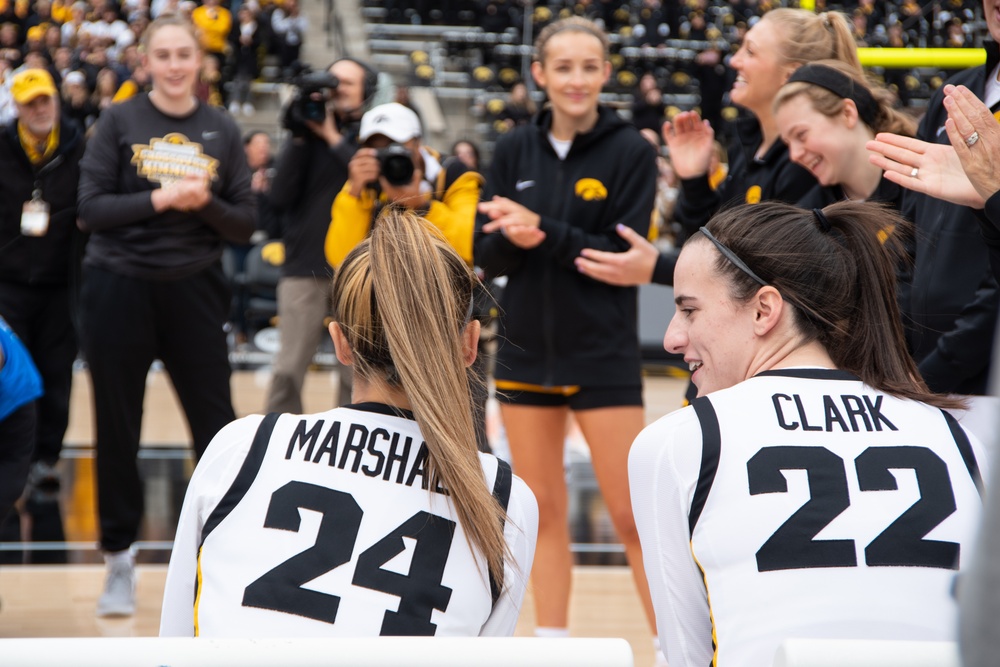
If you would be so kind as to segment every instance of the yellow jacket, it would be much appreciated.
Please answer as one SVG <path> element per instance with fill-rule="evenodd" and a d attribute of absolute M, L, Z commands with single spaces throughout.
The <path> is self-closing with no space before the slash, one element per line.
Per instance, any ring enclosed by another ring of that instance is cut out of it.
<path fill-rule="evenodd" d="M 116 92 L 111 101 L 116 104 L 128 100 L 140 92 L 137 84 L 135 80 L 130 78 L 123 82 Z"/>
<path fill-rule="evenodd" d="M 479 173 L 468 170 L 456 160 L 451 160 L 447 166 L 443 166 L 436 179 L 436 187 L 427 210 L 422 216 L 438 229 L 456 252 L 471 266 L 473 261 L 473 237 L 477 208 L 484 179 Z M 331 221 L 325 241 L 325 252 L 327 260 L 335 269 L 339 267 L 349 252 L 370 233 L 377 200 L 373 189 L 365 189 L 358 198 L 351 195 L 349 180 L 334 200 L 331 212 Z M 380 195 L 380 205 L 385 203 L 385 197 Z"/>
<path fill-rule="evenodd" d="M 203 48 L 207 51 L 213 53 L 224 53 L 228 44 L 228 38 L 232 25 L 232 16 L 229 10 L 219 6 L 212 8 L 202 5 L 193 10 L 191 18 L 193 22 L 199 29 Z"/>

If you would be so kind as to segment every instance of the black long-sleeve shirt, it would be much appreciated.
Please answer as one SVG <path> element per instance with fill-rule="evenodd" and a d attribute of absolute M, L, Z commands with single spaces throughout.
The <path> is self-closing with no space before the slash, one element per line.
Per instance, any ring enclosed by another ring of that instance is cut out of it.
<path fill-rule="evenodd" d="M 804 168 L 792 162 L 788 154 L 787 146 L 778 138 L 761 159 L 756 159 L 756 153 L 764 139 L 759 124 L 755 117 L 744 117 L 735 123 L 736 135 L 729 148 L 727 177 L 714 191 L 711 187 L 707 175 L 682 181 L 674 218 L 681 224 L 686 236 L 696 233 L 701 226 L 705 225 L 718 210 L 739 204 L 775 200 L 795 204 L 816 184 L 814 177 Z"/>
<path fill-rule="evenodd" d="M 248 242 L 256 223 L 255 197 L 250 187 L 250 174 L 238 128 L 229 116 L 200 102 L 190 114 L 178 118 L 159 111 L 144 93 L 103 112 L 81 162 L 79 211 L 81 228 L 92 233 L 83 264 L 142 279 L 176 279 L 196 273 L 219 259 L 225 241 Z M 170 209 L 157 213 L 152 204 L 152 192 L 165 181 L 192 170 L 207 170 L 211 177 L 212 199 L 199 211 L 185 212 Z"/>
<path fill-rule="evenodd" d="M 682 229 L 682 242 L 695 233 L 710 220 L 717 211 L 734 205 L 772 200 L 796 203 L 816 186 L 816 181 L 807 170 L 791 161 L 786 145 L 778 138 L 761 159 L 755 157 L 763 139 L 758 121 L 753 117 L 743 117 L 735 123 L 736 135 L 728 150 L 728 177 L 713 191 L 707 175 L 683 180 L 674 214 Z M 652 283 L 672 285 L 677 253 L 662 253 L 657 261 L 652 278 Z"/>

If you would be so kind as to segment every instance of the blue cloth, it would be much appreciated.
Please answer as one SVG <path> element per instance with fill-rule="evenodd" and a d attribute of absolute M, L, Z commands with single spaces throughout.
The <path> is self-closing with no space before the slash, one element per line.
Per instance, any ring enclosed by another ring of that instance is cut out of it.
<path fill-rule="evenodd" d="M 6 419 L 9 415 L 22 406 L 40 397 L 43 393 L 41 378 L 26 348 L 4 320 L 0 317 L 0 347 L 3 353 L 3 365 L 0 371 L 0 420 Z"/>

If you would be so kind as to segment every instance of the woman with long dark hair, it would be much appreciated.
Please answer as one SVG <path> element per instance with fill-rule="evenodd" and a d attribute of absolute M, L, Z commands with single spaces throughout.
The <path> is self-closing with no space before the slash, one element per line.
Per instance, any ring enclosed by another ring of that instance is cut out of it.
<path fill-rule="evenodd" d="M 870 203 L 842 202 L 811 210 L 775 203 L 736 207 L 720 213 L 687 242 L 678 260 L 673 283 L 677 310 L 664 337 L 664 347 L 689 363 L 699 398 L 646 428 L 633 445 L 629 461 L 630 486 L 661 638 L 671 667 L 717 664 L 771 666 L 778 647 L 786 638 L 952 640 L 957 626 L 953 586 L 980 520 L 983 447 L 948 411 L 963 405 L 959 400 L 929 392 L 906 349 L 894 282 L 903 234 L 878 235 L 888 224 L 904 231 L 909 223 L 888 208 Z"/>

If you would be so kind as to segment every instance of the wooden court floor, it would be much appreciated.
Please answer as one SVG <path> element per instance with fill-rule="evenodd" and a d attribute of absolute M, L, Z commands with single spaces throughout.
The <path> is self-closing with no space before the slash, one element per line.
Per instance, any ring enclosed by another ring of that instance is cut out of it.
<path fill-rule="evenodd" d="M 88 553 L 66 565 L 0 565 L 0 637 L 152 636 L 157 633 L 166 565 L 145 563 L 138 566 L 138 608 L 135 616 L 128 619 L 98 619 L 93 614 L 103 581 L 103 566 L 97 565 L 99 553 L 88 546 Z M 623 566 L 576 566 L 570 616 L 571 635 L 585 637 L 624 637 L 631 643 L 638 665 L 653 665 L 652 634 L 646 623 L 629 570 Z M 190 435 L 164 372 L 151 372 L 147 384 L 142 437 L 143 447 L 173 449 L 185 447 Z M 83 370 L 74 377 L 70 425 L 66 440 L 69 455 L 78 455 L 83 463 L 93 440 L 89 379 Z M 84 491 L 73 495 L 65 510 L 67 541 L 91 544 L 97 539 L 92 497 L 86 490 L 89 484 L 78 484 Z M 686 384 L 685 380 L 658 374 L 646 378 L 645 385 L 647 423 L 679 406 Z M 266 370 L 234 372 L 233 379 L 233 398 L 237 416 L 262 412 L 269 375 Z M 303 394 L 305 411 L 321 411 L 335 404 L 338 385 L 334 370 L 309 372 Z M 531 635 L 534 623 L 530 589 L 517 628 L 517 635 Z M 491 435 L 499 429 L 494 405 Z M 157 514 L 157 508 L 147 506 L 147 514 Z M 74 470 L 88 470 L 88 465 L 75 465 Z"/>
<path fill-rule="evenodd" d="M 102 619 L 95 617 L 94 611 L 103 580 L 103 567 L 98 565 L 69 565 L 65 566 L 21 566 L 0 568 L 0 638 L 17 637 L 114 637 L 155 636 L 158 631 L 162 594 L 166 571 L 166 565 L 140 565 L 137 569 L 137 613 L 128 619 Z M 631 643 L 637 666 L 653 665 L 652 634 L 647 626 L 628 568 L 616 566 L 578 566 L 574 572 L 570 617 L 572 635 L 582 637 L 623 637 Z M 531 636 L 535 624 L 530 589 L 516 631 L 518 636 Z"/>

